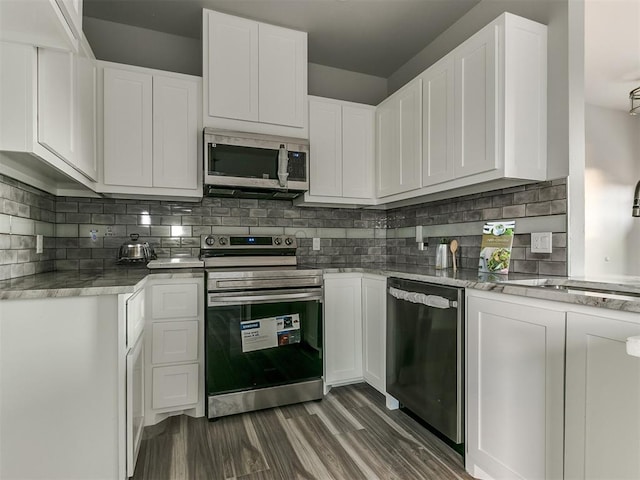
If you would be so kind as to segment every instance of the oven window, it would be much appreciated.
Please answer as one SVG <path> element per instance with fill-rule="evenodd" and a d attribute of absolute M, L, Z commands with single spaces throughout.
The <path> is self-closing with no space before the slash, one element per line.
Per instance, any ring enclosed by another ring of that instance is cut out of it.
<path fill-rule="evenodd" d="M 279 150 L 208 143 L 208 174 L 211 175 L 273 179 L 277 179 L 278 158 Z"/>
<path fill-rule="evenodd" d="M 322 374 L 322 307 L 319 301 L 292 302 L 208 307 L 206 333 L 207 390 L 209 395 L 228 393 L 241 390 L 274 386 L 320 378 Z"/>

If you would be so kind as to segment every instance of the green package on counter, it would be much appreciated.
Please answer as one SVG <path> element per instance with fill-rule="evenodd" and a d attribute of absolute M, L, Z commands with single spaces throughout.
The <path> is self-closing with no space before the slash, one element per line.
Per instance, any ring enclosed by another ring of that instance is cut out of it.
<path fill-rule="evenodd" d="M 508 274 L 515 227 L 515 221 L 508 221 L 506 222 L 488 222 L 484 225 L 481 246 L 479 264 L 479 272 L 484 273 Z"/>

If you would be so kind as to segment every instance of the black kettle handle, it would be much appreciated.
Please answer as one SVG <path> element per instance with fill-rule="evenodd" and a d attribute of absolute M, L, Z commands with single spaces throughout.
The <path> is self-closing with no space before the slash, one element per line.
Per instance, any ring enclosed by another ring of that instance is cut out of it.
<path fill-rule="evenodd" d="M 139 239 L 139 234 L 137 233 L 134 233 L 130 234 L 130 236 L 131 240 L 135 242 L 136 241 Z"/>

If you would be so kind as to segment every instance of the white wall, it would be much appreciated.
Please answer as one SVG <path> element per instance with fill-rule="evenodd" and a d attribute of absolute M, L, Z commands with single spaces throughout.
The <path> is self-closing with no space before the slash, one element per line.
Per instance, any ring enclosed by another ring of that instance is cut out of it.
<path fill-rule="evenodd" d="M 586 105 L 586 114 L 585 225 L 585 273 L 589 276 L 620 275 L 640 275 L 640 254 L 638 250 L 640 243 L 640 219 L 631 217 L 631 209 L 635 184 L 640 178 L 640 118 L 630 116 L 627 112 L 591 105 Z"/>
<path fill-rule="evenodd" d="M 201 76 L 202 72 L 202 44 L 200 40 L 173 35 L 133 26 L 126 25 L 84 16 L 82 27 L 96 57 L 102 60 Z M 387 81 L 383 78 L 310 63 L 308 73 L 309 94 L 319 96 L 375 105 L 387 97 Z"/>
<path fill-rule="evenodd" d="M 384 78 L 311 63 L 309 63 L 308 67 L 309 85 L 309 94 L 325 97 L 367 104 L 372 105 L 376 105 L 387 97 L 387 80 Z"/>
<path fill-rule="evenodd" d="M 202 41 L 195 39 L 168 34 L 148 29 L 141 28 L 88 17 L 83 17 L 83 30 L 96 57 L 102 60 L 200 76 L 202 75 Z"/>

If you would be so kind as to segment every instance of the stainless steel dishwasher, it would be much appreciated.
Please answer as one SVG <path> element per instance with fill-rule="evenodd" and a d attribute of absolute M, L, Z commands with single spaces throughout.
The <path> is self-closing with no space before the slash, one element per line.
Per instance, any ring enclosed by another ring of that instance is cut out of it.
<path fill-rule="evenodd" d="M 463 330 L 464 308 L 464 289 L 395 278 L 390 278 L 388 282 L 387 341 L 386 371 L 387 391 L 405 407 L 455 444 L 463 443 L 463 420 L 464 382 L 463 361 L 464 334 Z"/>

